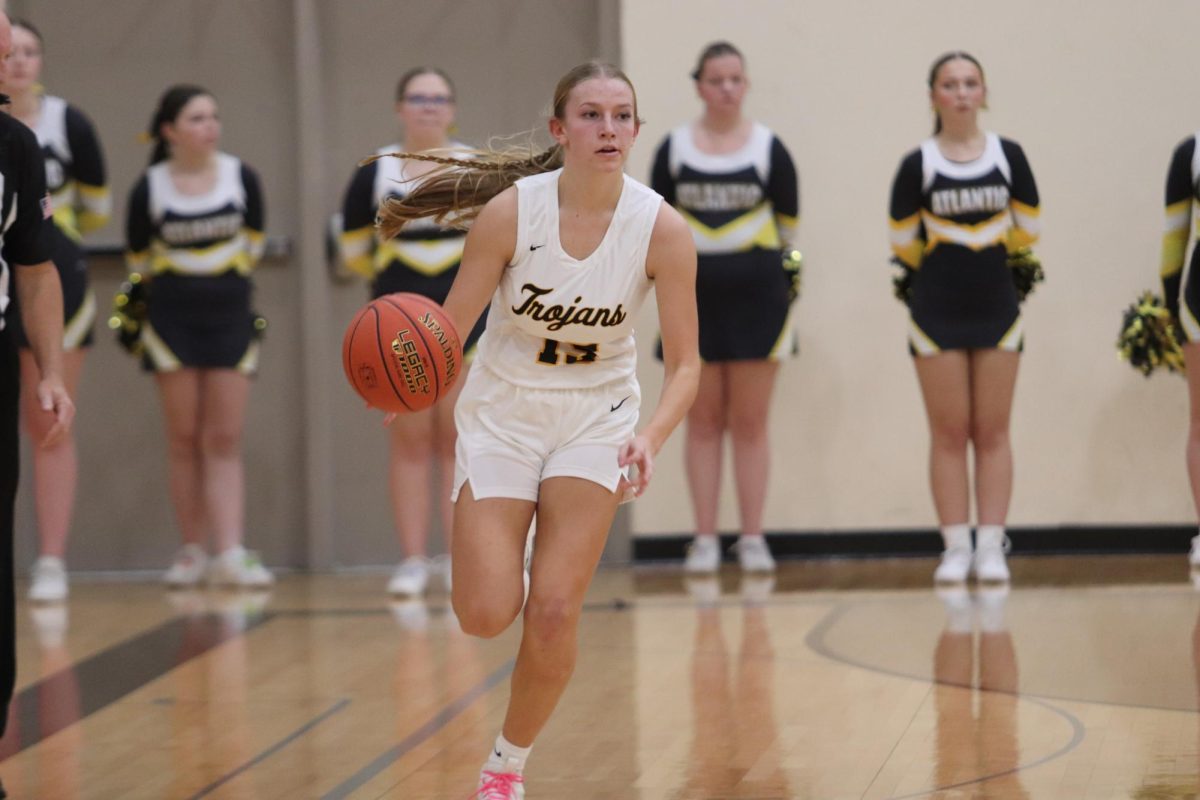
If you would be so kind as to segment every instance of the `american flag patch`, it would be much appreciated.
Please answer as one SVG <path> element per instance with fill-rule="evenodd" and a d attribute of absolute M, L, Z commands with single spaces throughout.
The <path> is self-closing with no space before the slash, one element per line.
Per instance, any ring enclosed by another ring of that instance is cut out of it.
<path fill-rule="evenodd" d="M 43 197 L 40 202 L 44 220 L 49 219 L 53 216 L 53 209 L 50 196 L 47 192 Z"/>

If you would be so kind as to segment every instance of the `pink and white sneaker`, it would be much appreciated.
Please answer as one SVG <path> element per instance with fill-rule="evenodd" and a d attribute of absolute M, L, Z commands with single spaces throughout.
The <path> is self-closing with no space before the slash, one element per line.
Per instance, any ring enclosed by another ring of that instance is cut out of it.
<path fill-rule="evenodd" d="M 525 794 L 522 774 L 515 772 L 505 772 L 493 771 L 486 767 L 482 770 L 478 789 L 471 799 L 486 800 L 524 800 Z"/>

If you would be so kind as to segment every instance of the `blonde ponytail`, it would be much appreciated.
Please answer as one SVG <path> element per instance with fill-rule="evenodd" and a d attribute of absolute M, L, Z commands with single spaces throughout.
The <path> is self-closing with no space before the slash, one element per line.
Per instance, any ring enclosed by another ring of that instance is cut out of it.
<path fill-rule="evenodd" d="M 396 235 L 405 223 L 415 219 L 432 218 L 438 223 L 450 227 L 466 228 L 487 202 L 524 177 L 554 170 L 563 165 L 562 147 L 555 145 L 539 152 L 529 149 L 431 151 L 422 153 L 391 153 L 375 156 L 361 163 L 368 164 L 380 158 L 391 157 L 429 162 L 441 165 L 419 179 L 415 188 L 404 197 L 390 196 L 381 203 L 376 219 L 376 226 L 382 238 L 387 239 Z M 458 155 L 438 155 L 439 151 Z"/>

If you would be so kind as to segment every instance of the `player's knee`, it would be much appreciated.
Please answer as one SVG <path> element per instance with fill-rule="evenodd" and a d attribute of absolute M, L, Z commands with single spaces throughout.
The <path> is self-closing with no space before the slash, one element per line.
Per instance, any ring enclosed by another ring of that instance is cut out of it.
<path fill-rule="evenodd" d="M 452 595 L 452 607 L 462 630 L 469 635 L 487 639 L 493 638 L 504 632 L 516 618 L 519 608 L 514 610 L 503 603 L 499 603 L 490 598 L 468 598 L 455 591 Z"/>
<path fill-rule="evenodd" d="M 575 605 L 560 597 L 531 597 L 526 605 L 525 612 L 525 625 L 528 632 L 542 641 L 554 641 L 573 634 L 574 628 L 579 615 L 579 610 Z"/>

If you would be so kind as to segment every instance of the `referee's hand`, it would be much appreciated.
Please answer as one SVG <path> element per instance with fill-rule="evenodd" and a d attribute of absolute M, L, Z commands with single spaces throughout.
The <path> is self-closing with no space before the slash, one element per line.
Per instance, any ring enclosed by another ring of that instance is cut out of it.
<path fill-rule="evenodd" d="M 37 396 L 40 407 L 44 413 L 54 414 L 54 423 L 40 443 L 43 448 L 53 447 L 65 438 L 69 432 L 75 415 L 75 407 L 61 379 L 57 377 L 47 377 L 40 381 L 37 388 Z"/>

